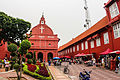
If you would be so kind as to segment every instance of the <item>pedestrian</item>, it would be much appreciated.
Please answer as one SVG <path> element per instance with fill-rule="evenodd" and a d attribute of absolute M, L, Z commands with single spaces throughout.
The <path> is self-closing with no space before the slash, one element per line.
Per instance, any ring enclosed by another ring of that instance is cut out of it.
<path fill-rule="evenodd" d="M 69 65 L 71 65 L 71 59 L 69 59 Z"/>
<path fill-rule="evenodd" d="M 5 71 L 8 71 L 9 69 L 9 65 L 8 58 L 5 63 Z"/>
<path fill-rule="evenodd" d="M 96 67 L 96 60 L 93 56 L 92 60 L 93 64 L 93 68 L 91 69 L 95 69 Z"/>
<path fill-rule="evenodd" d="M 49 59 L 48 64 L 49 62 L 49 67 L 51 65 L 51 61 Z"/>
<path fill-rule="evenodd" d="M 101 61 L 102 65 L 102 68 L 106 67 L 105 66 L 104 56 Z"/>
<path fill-rule="evenodd" d="M 110 57 L 108 57 L 108 69 L 110 69 Z"/>
<path fill-rule="evenodd" d="M 61 67 L 62 60 L 60 58 L 60 65 Z"/>
<path fill-rule="evenodd" d="M 2 60 L 0 58 L 0 68 L 2 68 Z"/>
<path fill-rule="evenodd" d="M 118 63 L 119 65 L 119 60 L 117 55 L 115 58 L 116 63 L 115 61 L 116 65 L 116 69 L 115 72 L 117 73 L 119 68 Z"/>
<path fill-rule="evenodd" d="M 6 57 L 5 59 L 4 57 L 4 69 L 5 67 Z"/>

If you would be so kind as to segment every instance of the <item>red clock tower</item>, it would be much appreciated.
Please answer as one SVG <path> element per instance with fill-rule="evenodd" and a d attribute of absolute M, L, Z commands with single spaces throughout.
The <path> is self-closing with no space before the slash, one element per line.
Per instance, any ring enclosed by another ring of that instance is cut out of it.
<path fill-rule="evenodd" d="M 45 61 L 49 61 L 48 60 L 53 58 L 54 57 L 59 56 L 57 55 L 58 51 L 58 45 L 59 37 L 58 39 L 57 34 L 54 34 L 52 30 L 49 26 L 46 25 L 46 22 L 43 14 L 42 16 L 39 24 L 33 28 L 32 29 L 32 35 L 29 39 L 29 40 L 31 43 L 31 49 L 30 47 L 29 52 L 33 53 L 36 52 L 36 59 L 40 60 L 41 62 L 45 60 Z"/>

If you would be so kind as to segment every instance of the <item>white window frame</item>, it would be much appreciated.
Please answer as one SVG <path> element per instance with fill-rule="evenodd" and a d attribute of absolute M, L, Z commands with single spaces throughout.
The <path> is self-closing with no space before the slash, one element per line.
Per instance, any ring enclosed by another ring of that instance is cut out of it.
<path fill-rule="evenodd" d="M 75 45 L 73 48 L 73 52 L 75 52 Z"/>
<path fill-rule="evenodd" d="M 66 49 L 66 53 L 67 55 L 67 51 Z"/>
<path fill-rule="evenodd" d="M 94 40 L 91 40 L 90 44 L 91 42 L 91 48 L 94 48 Z"/>
<path fill-rule="evenodd" d="M 116 17 L 119 13 L 119 11 L 118 6 L 116 2 L 114 2 L 109 8 L 110 13 L 111 17 L 112 18 Z"/>
<path fill-rule="evenodd" d="M 108 32 L 107 32 L 103 34 L 104 38 L 104 44 L 108 44 L 109 42 L 109 37 Z"/>
<path fill-rule="evenodd" d="M 100 38 L 97 38 L 96 40 L 96 44 L 97 48 L 99 46 L 101 46 Z"/>
<path fill-rule="evenodd" d="M 84 45 L 82 41 L 81 46 L 81 50 L 84 50 Z"/>
<path fill-rule="evenodd" d="M 69 50 L 68 48 L 68 52 L 69 54 Z"/>
<path fill-rule="evenodd" d="M 114 37 L 115 39 L 120 37 L 120 22 L 116 24 L 113 26 Z"/>
<path fill-rule="evenodd" d="M 85 41 L 85 49 L 88 49 L 88 41 Z"/>
<path fill-rule="evenodd" d="M 79 51 L 79 45 L 77 45 L 77 51 Z"/>
<path fill-rule="evenodd" d="M 72 53 L 72 48 L 70 48 L 70 52 Z"/>

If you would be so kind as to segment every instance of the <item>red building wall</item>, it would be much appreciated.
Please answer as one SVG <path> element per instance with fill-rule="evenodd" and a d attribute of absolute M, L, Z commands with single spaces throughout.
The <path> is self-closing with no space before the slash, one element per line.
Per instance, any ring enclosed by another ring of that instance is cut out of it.
<path fill-rule="evenodd" d="M 120 0 L 116 0 L 116 2 L 119 10 L 119 14 L 113 18 L 111 18 L 109 8 L 115 1 L 115 0 L 109 0 L 108 3 L 105 4 L 105 8 L 107 16 L 102 19 L 94 25 L 89 29 L 75 38 L 76 39 L 72 40 L 69 42 L 60 47 L 58 51 L 59 51 L 59 56 L 64 55 L 63 52 L 65 53 L 64 51 L 67 49 L 69 49 L 74 46 L 77 48 L 76 46 L 79 45 L 79 50 L 78 52 L 76 48 L 75 52 L 69 53 L 66 54 L 73 57 L 74 57 L 75 54 L 82 53 L 95 53 L 95 55 L 97 59 L 100 54 L 101 53 L 107 50 L 108 48 L 112 50 L 120 50 L 120 38 L 116 38 L 115 40 L 114 36 L 113 25 L 117 24 L 116 23 L 116 22 L 120 22 Z M 108 32 L 109 42 L 108 44 L 104 44 L 104 38 L 103 34 L 105 33 Z M 98 37 L 100 38 L 101 46 L 98 46 L 97 48 L 96 43 L 96 38 Z M 91 48 L 90 40 L 94 40 L 94 48 Z M 85 49 L 85 43 L 86 39 L 88 42 L 88 49 Z M 84 50 L 81 49 L 81 45 L 82 41 L 84 45 Z M 95 35 L 99 35 L 95 37 L 94 37 Z"/>

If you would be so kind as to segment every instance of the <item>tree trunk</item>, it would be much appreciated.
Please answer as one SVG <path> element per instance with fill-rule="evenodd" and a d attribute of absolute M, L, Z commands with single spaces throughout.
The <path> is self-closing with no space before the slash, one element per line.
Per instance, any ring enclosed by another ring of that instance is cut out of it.
<path fill-rule="evenodd" d="M 20 80 L 19 71 L 20 70 L 16 70 L 17 76 L 17 80 Z"/>
<path fill-rule="evenodd" d="M 21 56 L 20 65 L 20 77 L 21 79 L 22 71 L 22 60 L 23 56 Z"/>

